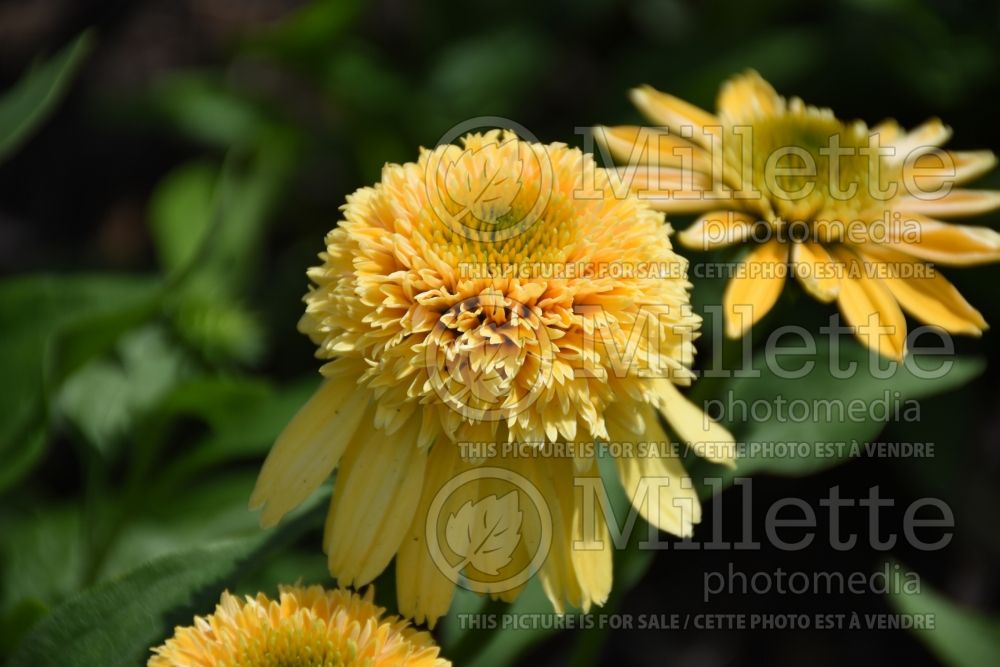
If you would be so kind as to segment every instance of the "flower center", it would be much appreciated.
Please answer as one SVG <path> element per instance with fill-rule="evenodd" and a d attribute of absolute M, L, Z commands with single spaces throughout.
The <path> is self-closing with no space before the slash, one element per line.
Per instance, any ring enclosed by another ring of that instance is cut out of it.
<path fill-rule="evenodd" d="M 773 226 L 794 229 L 800 240 L 833 241 L 829 236 L 830 222 L 847 224 L 864 217 L 874 209 L 884 208 L 895 195 L 900 169 L 884 158 L 887 150 L 870 137 L 868 128 L 861 123 L 845 124 L 828 114 L 817 110 L 787 112 L 783 115 L 758 119 L 753 125 L 727 127 L 723 140 L 724 178 L 730 186 L 744 193 L 751 205 Z"/>

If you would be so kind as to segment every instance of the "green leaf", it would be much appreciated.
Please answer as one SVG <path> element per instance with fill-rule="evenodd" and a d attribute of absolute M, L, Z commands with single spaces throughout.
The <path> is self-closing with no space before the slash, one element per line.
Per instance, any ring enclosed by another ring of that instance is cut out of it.
<path fill-rule="evenodd" d="M 61 413 L 79 428 L 89 442 L 105 455 L 110 455 L 131 428 L 137 416 L 151 407 L 176 384 L 186 371 L 187 361 L 179 349 L 170 343 L 160 327 L 150 326 L 132 332 L 124 337 L 118 346 L 116 358 L 97 358 L 67 380 L 56 402 Z"/>
<path fill-rule="evenodd" d="M 161 558 L 133 570 L 121 578 L 98 585 L 67 600 L 36 626 L 22 642 L 9 663 L 10 667 L 128 667 L 144 663 L 150 648 L 162 642 L 176 624 L 190 624 L 193 615 L 209 613 L 224 588 L 233 587 L 244 576 L 258 568 L 278 551 L 318 522 L 325 507 L 317 505 L 277 530 L 241 540 L 202 548 Z"/>
<path fill-rule="evenodd" d="M 196 72 L 174 74 L 166 77 L 157 83 L 153 93 L 153 101 L 182 133 L 210 144 L 227 148 L 238 145 L 251 145 L 260 134 L 267 121 L 262 113 L 251 100 L 246 99 L 228 88 L 222 78 Z"/>
<path fill-rule="evenodd" d="M 179 336 L 209 362 L 216 364 L 231 362 L 252 363 L 258 359 L 264 348 L 263 328 L 254 314 L 243 305 L 243 296 L 259 277 L 260 256 L 270 215 L 294 166 L 295 140 L 285 133 L 275 132 L 259 138 L 259 146 L 250 151 L 231 151 L 221 170 L 199 163 L 187 166 L 170 177 L 156 193 L 153 208 L 153 225 L 162 264 L 169 271 L 173 288 L 166 306 Z"/>
<path fill-rule="evenodd" d="M 360 12 L 363 4 L 357 0 L 317 0 L 307 4 L 275 25 L 250 39 L 250 47 L 273 52 L 281 57 L 298 59 L 306 63 L 318 61 L 317 55 L 328 52 L 339 43 L 338 36 L 349 27 Z"/>
<path fill-rule="evenodd" d="M 167 273 L 181 272 L 193 261 L 206 236 L 212 220 L 213 201 L 218 173 L 218 167 L 201 161 L 181 166 L 167 176 L 158 184 L 150 203 L 150 224 L 161 264 Z"/>
<path fill-rule="evenodd" d="M 48 61 L 33 66 L 0 100 L 0 162 L 7 157 L 28 139 L 31 134 L 53 111 L 65 93 L 73 77 L 92 48 L 94 39 L 90 32 L 85 32 Z"/>
<path fill-rule="evenodd" d="M 208 423 L 211 432 L 186 453 L 175 455 L 169 466 L 162 470 L 157 488 L 171 489 L 187 481 L 201 471 L 221 463 L 238 460 L 259 459 L 265 455 L 282 430 L 315 390 L 318 381 L 312 377 L 289 385 L 273 387 L 258 380 L 220 377 L 199 379 L 180 386 L 166 398 L 149 428 L 162 433 L 165 424 L 182 416 L 199 417 Z"/>
<path fill-rule="evenodd" d="M 945 663 L 953 667 L 975 667 L 1000 664 L 1000 618 L 990 617 L 970 609 L 959 607 L 921 581 L 921 592 L 916 594 L 895 591 L 890 594 L 889 601 L 898 614 L 917 615 L 933 619 L 933 628 L 917 628 L 912 631 Z"/>
<path fill-rule="evenodd" d="M 26 600 L 34 600 L 41 604 L 51 605 L 80 587 L 84 566 L 84 529 L 81 509 L 78 503 L 55 504 L 32 499 L 18 503 L 19 507 L 5 507 L 0 516 L 4 530 L 0 540 L 0 561 L 4 584 L 0 596 L 0 605 L 6 610 Z"/>
<path fill-rule="evenodd" d="M 119 576 L 133 568 L 136 564 L 223 540 L 250 537 L 260 533 L 259 519 L 256 513 L 248 510 L 247 503 L 257 475 L 256 470 L 242 470 L 235 472 L 222 471 L 199 479 L 179 495 L 175 486 L 169 499 L 150 494 L 139 500 L 139 513 L 129 521 L 127 529 L 122 531 L 110 550 L 98 573 L 100 580 Z"/>
<path fill-rule="evenodd" d="M 984 371 L 985 363 L 979 358 L 936 359 L 932 362 L 911 356 L 888 377 L 883 377 L 870 363 L 869 351 L 853 341 L 842 341 L 834 359 L 827 344 L 818 344 L 816 355 L 788 357 L 779 360 L 782 367 L 794 372 L 810 361 L 816 365 L 801 378 L 793 378 L 767 362 L 763 353 L 754 356 L 752 366 L 760 376 L 734 377 L 725 385 L 721 395 L 704 402 L 709 414 L 716 415 L 721 411 L 738 441 L 746 444 L 750 456 L 738 459 L 736 469 L 723 471 L 720 467 L 710 466 L 728 479 L 760 472 L 789 475 L 807 475 L 843 462 L 850 456 L 853 445 L 862 448 L 880 433 L 887 421 L 907 418 L 906 410 L 916 405 L 915 401 L 963 386 Z M 793 455 L 769 455 L 765 449 L 771 443 L 793 443 Z M 921 377 L 937 365 L 952 362 L 950 369 L 932 378 Z M 840 377 L 852 364 L 856 364 L 856 371 L 846 377 Z M 695 463 L 696 468 L 703 469 L 711 464 Z M 923 371 L 914 372 L 914 363 Z"/>
<path fill-rule="evenodd" d="M 6 381 L 0 385 L 0 492 L 27 472 L 43 450 L 48 421 L 46 413 L 47 397 L 57 390 L 63 381 L 87 360 L 107 350 L 122 333 L 148 317 L 155 307 L 159 296 L 159 284 L 145 277 L 105 275 L 39 276 L 13 278 L 0 283 L 0 328 L 4 333 L 4 343 L 0 348 L 0 367 L 4 368 Z"/>

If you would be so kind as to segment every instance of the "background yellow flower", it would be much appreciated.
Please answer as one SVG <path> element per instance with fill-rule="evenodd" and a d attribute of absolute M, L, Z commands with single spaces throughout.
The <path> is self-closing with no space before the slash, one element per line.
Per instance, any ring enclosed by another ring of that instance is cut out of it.
<path fill-rule="evenodd" d="M 754 70 L 727 81 L 720 90 L 715 115 L 647 86 L 632 90 L 632 101 L 657 127 L 598 127 L 594 135 L 625 167 L 619 171 L 629 187 L 660 210 L 703 214 L 678 236 L 688 248 L 706 250 L 744 243 L 753 244 L 725 289 L 724 302 L 727 335 L 739 338 L 772 309 L 782 291 L 787 274 L 791 271 L 809 294 L 823 302 L 835 301 L 861 341 L 885 355 L 899 360 L 905 354 L 906 330 L 904 310 L 919 320 L 958 334 L 980 335 L 987 326 L 983 316 L 931 265 L 968 266 L 1000 260 L 1000 234 L 989 228 L 945 223 L 939 219 L 984 213 L 1000 207 L 1000 192 L 954 188 L 989 171 L 997 161 L 991 151 L 943 151 L 938 148 L 950 138 L 951 130 L 935 119 L 908 133 L 891 120 L 870 128 L 860 121 L 843 122 L 830 110 L 807 106 L 800 98 L 784 99 Z"/>

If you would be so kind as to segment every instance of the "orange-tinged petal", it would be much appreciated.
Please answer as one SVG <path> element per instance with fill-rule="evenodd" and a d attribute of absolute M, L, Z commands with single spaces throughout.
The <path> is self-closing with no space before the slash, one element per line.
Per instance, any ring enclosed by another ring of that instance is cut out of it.
<path fill-rule="evenodd" d="M 791 253 L 791 258 L 798 280 L 810 295 L 822 302 L 827 303 L 837 298 L 840 290 L 840 262 L 835 261 L 821 244 L 814 242 L 801 242 L 794 244 Z"/>
<path fill-rule="evenodd" d="M 957 185 L 973 180 L 993 169 L 998 162 L 994 153 L 988 150 L 972 151 L 949 151 L 935 150 L 930 152 L 918 155 L 904 165 L 903 172 L 904 179 L 912 178 L 914 186 L 920 190 L 926 192 L 934 189 L 945 183 Z"/>
<path fill-rule="evenodd" d="M 951 224 L 914 214 L 906 216 L 903 223 L 893 229 L 892 246 L 914 257 L 945 265 L 958 266 L 967 266 L 993 262 L 1000 260 L 1000 233 L 988 227 Z"/>
<path fill-rule="evenodd" d="M 845 264 L 845 271 L 841 281 L 838 305 L 848 324 L 854 327 L 856 337 L 863 343 L 880 354 L 889 358 L 901 360 L 906 352 L 906 324 L 904 315 L 889 289 L 879 280 L 868 276 L 864 262 L 855 254 L 844 247 L 833 247 L 830 252 Z"/>
<path fill-rule="evenodd" d="M 972 306 L 946 278 L 931 266 L 902 252 L 883 246 L 863 246 L 856 250 L 867 261 L 884 263 L 887 270 L 880 273 L 881 280 L 904 310 L 924 323 L 940 327 L 952 333 L 979 336 L 988 326 L 980 312 Z"/>
<path fill-rule="evenodd" d="M 739 338 L 770 311 L 776 302 L 783 288 L 788 258 L 788 247 L 776 238 L 754 248 L 741 264 L 737 273 L 727 284 L 723 300 L 727 335 L 732 338 Z"/>
<path fill-rule="evenodd" d="M 693 224 L 678 234 L 678 240 L 685 246 L 692 249 L 706 250 L 724 247 L 743 242 L 750 238 L 754 225 L 757 221 L 754 217 L 746 213 L 728 210 L 707 213 L 698 218 Z"/>

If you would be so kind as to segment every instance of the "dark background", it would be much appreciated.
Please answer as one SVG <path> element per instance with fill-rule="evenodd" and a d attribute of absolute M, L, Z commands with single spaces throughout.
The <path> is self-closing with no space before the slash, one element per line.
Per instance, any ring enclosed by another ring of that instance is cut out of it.
<path fill-rule="evenodd" d="M 158 188 L 173 170 L 194 160 L 220 165 L 227 155 L 255 154 L 276 142 L 289 165 L 274 192 L 253 262 L 243 269 L 235 329 L 206 344 L 173 319 L 168 336 L 202 369 L 265 378 L 282 388 L 314 373 L 311 345 L 294 330 L 308 267 L 346 194 L 377 179 L 382 162 L 411 160 L 457 122 L 479 115 L 506 115 L 527 127 L 542 140 L 582 145 L 575 128 L 638 121 L 625 92 L 644 82 L 711 109 L 719 82 L 736 72 L 755 67 L 782 93 L 873 123 L 890 116 L 909 127 L 936 115 L 955 129 L 952 148 L 998 150 L 1000 135 L 995 99 L 1000 90 L 1000 5 L 986 1 L 863 0 L 805 3 L 788 0 L 684 2 L 677 0 L 546 2 L 353 2 L 308 4 L 289 0 L 106 1 L 38 0 L 0 3 L 0 84 L 12 84 L 36 56 L 53 53 L 88 27 L 96 29 L 96 46 L 62 104 L 41 130 L 0 168 L 0 273 L 155 272 L 160 263 L 148 213 Z M 663 552 L 618 609 L 627 613 L 710 612 L 889 612 L 883 596 L 721 596 L 702 604 L 702 573 L 734 563 L 740 571 L 875 571 L 889 556 L 920 572 L 924 582 L 968 608 L 995 613 L 1000 606 L 996 520 L 1000 463 L 1000 392 L 991 376 L 1000 366 L 996 333 L 988 332 L 981 340 L 960 340 L 959 352 L 987 357 L 986 371 L 968 386 L 923 401 L 920 424 L 890 425 L 880 439 L 934 441 L 938 455 L 928 460 L 862 459 L 806 477 L 756 477 L 753 489 L 759 522 L 770 502 L 790 495 L 814 506 L 837 484 L 845 497 L 863 498 L 875 484 L 898 505 L 884 514 L 885 525 L 899 526 L 903 506 L 924 495 L 944 498 L 956 512 L 956 536 L 948 548 L 928 554 L 900 546 L 888 554 L 862 547 L 841 554 L 820 540 L 803 552 Z M 927 648 L 907 631 L 615 632 L 595 640 L 575 631 L 551 634 L 531 649 L 527 659 L 567 665 L 583 653 L 600 662 L 637 665 L 874 664 L 890 661 L 938 664 Z M 48 449 L 29 477 L 3 495 L 4 505 L 81 504 L 87 475 L 73 427 L 53 430 Z M 948 271 L 949 277 L 992 324 L 1000 321 L 997 267 Z M 807 322 L 825 322 L 826 307 L 795 298 L 783 304 L 786 315 Z M 731 490 L 722 499 L 727 534 L 738 534 L 741 501 Z M 845 511 L 844 531 L 868 535 L 867 514 Z M 81 585 L 71 581 L 38 595 L 47 606 Z M 195 440 L 198 424 L 175 425 L 178 448 Z M 111 462 L 106 486 L 115 489 L 128 464 Z M 993 173 L 978 185 L 999 188 L 1000 178 Z M 708 506 L 701 532 L 710 533 L 713 513 Z M 254 459 L 231 465 L 252 475 Z M 244 333 L 257 341 L 237 353 Z M 977 222 L 997 226 L 996 213 Z M 303 548 L 319 548 L 314 535 Z"/>

